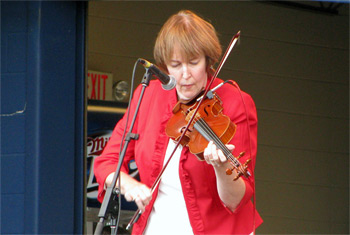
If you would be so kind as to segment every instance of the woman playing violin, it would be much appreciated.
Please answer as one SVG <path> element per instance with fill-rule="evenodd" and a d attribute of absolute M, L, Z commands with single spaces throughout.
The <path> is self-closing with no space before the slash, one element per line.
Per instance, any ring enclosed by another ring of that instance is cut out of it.
<path fill-rule="evenodd" d="M 176 89 L 169 91 L 162 89 L 161 84 L 158 80 L 152 80 L 144 95 L 133 132 L 139 134 L 139 139 L 130 142 L 127 152 L 125 156 L 120 177 L 121 192 L 128 201 L 134 201 L 143 213 L 133 228 L 133 234 L 251 234 L 262 222 L 251 200 L 254 194 L 254 167 L 257 148 L 257 119 L 255 105 L 250 96 L 227 83 L 216 91 L 222 102 L 223 111 L 236 125 L 236 133 L 230 142 L 225 146 L 237 156 L 241 151 L 246 151 L 246 155 L 239 160 L 244 163 L 248 158 L 252 160 L 248 167 L 251 177 L 240 177 L 236 180 L 237 171 L 227 176 L 226 169 L 231 167 L 222 151 L 217 148 L 215 144 L 210 141 L 203 153 L 204 161 L 199 161 L 196 156 L 189 151 L 188 147 L 179 146 L 163 174 L 160 182 L 153 194 L 150 189 L 176 145 L 174 141 L 166 135 L 165 129 L 168 121 L 173 115 L 173 107 L 179 102 L 187 102 L 197 97 L 202 90 L 206 89 L 213 74 L 213 66 L 220 58 L 222 51 L 216 32 L 211 24 L 190 11 L 182 11 L 170 17 L 159 32 L 154 49 L 154 56 L 156 64 L 163 70 L 176 78 Z M 101 155 L 96 159 L 94 165 L 94 170 L 99 186 L 99 200 L 102 201 L 105 188 L 110 185 L 118 162 L 119 150 L 126 119 L 125 117 L 117 123 L 110 140 Z M 128 175 L 128 163 L 134 159 L 138 167 L 141 182 Z M 140 85 L 136 90 L 130 108 L 131 114 L 135 110 L 141 89 Z M 217 78 L 211 86 L 214 87 L 223 81 Z"/>

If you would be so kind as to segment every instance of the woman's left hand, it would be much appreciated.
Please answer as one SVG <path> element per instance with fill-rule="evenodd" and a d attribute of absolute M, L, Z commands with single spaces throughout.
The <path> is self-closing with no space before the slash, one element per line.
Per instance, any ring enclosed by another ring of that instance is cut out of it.
<path fill-rule="evenodd" d="M 214 166 L 215 167 L 219 167 L 223 165 L 227 162 L 227 159 L 221 150 L 217 148 L 215 144 L 211 141 L 210 141 L 208 145 L 204 151 L 204 158 L 207 163 Z M 234 150 L 235 146 L 231 144 L 226 144 L 226 146 L 231 152 Z"/>

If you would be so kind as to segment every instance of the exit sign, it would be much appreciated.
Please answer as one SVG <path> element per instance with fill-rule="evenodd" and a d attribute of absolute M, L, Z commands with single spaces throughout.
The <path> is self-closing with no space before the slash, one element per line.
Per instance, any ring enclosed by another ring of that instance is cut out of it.
<path fill-rule="evenodd" d="M 113 100 L 112 92 L 113 88 L 113 76 L 111 73 L 107 73 L 94 71 L 89 70 L 88 73 L 88 98 L 94 100 Z"/>

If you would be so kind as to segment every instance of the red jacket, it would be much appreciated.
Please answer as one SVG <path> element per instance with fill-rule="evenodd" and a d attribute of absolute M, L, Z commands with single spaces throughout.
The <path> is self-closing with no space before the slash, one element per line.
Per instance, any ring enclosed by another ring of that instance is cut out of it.
<path fill-rule="evenodd" d="M 261 224 L 262 220 L 256 211 L 251 201 L 254 190 L 254 170 L 257 147 L 257 119 L 255 105 L 252 99 L 248 94 L 241 92 L 234 86 L 226 84 L 220 88 L 216 92 L 223 102 L 223 113 L 228 116 L 237 126 L 236 132 L 230 143 L 235 144 L 234 156 L 238 156 L 240 152 L 245 151 L 246 155 L 239 160 L 243 163 L 249 158 L 253 160 L 249 165 L 249 170 L 253 175 L 247 179 L 243 177 L 246 187 L 246 192 L 241 202 L 234 212 L 225 207 L 218 195 L 216 185 L 216 179 L 213 167 L 204 161 L 199 161 L 196 156 L 190 153 L 187 147 L 183 148 L 180 160 L 179 171 L 181 184 L 190 221 L 194 234 L 248 234 Z M 151 188 L 162 167 L 169 138 L 165 132 L 166 123 L 172 115 L 172 110 L 177 102 L 176 90 L 167 91 L 162 88 L 160 82 L 154 79 L 146 89 L 133 132 L 139 134 L 139 139 L 130 142 L 121 171 L 128 172 L 128 161 L 135 159 L 139 172 L 141 181 Z M 101 156 L 96 159 L 94 165 L 94 171 L 99 187 L 98 199 L 102 201 L 105 193 L 103 189 L 105 180 L 110 173 L 115 172 L 118 160 L 121 138 L 125 126 L 126 116 L 117 124 L 110 139 Z M 157 190 L 155 190 L 152 200 L 133 228 L 133 234 L 141 234 L 144 230 L 153 204 L 157 197 Z M 135 109 L 141 89 L 140 85 L 136 90 L 130 108 L 131 112 L 130 120 Z M 219 84 L 222 80 L 216 79 L 212 86 Z M 171 211 L 168 216 L 176 223 L 176 218 L 171 217 Z M 248 114 L 250 127 L 246 123 Z"/>

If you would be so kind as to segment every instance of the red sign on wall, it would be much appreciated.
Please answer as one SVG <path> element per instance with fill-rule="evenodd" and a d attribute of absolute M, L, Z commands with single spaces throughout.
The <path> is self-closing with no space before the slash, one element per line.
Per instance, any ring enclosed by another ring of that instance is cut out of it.
<path fill-rule="evenodd" d="M 98 100 L 113 100 L 112 96 L 113 82 L 113 77 L 111 73 L 106 73 L 88 70 L 88 97 L 89 99 Z"/>

